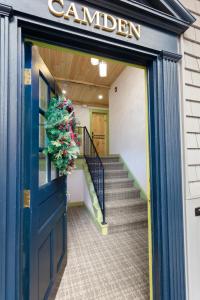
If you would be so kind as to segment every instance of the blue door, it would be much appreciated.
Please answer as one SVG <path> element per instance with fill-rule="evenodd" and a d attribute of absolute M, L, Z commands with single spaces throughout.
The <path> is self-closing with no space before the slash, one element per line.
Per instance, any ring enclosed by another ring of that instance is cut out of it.
<path fill-rule="evenodd" d="M 47 142 L 45 131 L 45 115 L 50 97 L 58 92 L 55 82 L 49 71 L 39 55 L 37 47 L 27 44 L 25 46 L 25 77 L 24 81 L 25 87 L 24 120 L 24 166 L 24 227 L 24 266 L 23 291 L 25 300 L 39 300 L 48 299 L 48 297 L 57 274 L 61 266 L 65 262 L 66 242 L 66 177 L 60 176 L 48 157 L 43 154 L 43 150 Z"/>

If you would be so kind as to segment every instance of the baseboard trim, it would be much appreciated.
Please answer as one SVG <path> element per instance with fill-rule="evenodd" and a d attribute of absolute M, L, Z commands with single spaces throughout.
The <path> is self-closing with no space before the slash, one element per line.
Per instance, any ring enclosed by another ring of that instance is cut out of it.
<path fill-rule="evenodd" d="M 70 202 L 70 200 L 67 204 L 68 207 L 80 207 L 84 206 L 84 202 L 80 201 L 74 202 Z"/>

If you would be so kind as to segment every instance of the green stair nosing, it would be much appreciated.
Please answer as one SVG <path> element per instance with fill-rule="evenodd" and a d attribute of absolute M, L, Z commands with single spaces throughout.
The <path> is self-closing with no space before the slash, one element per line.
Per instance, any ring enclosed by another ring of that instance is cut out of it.
<path fill-rule="evenodd" d="M 121 155 L 119 155 L 120 157 L 120 161 L 124 164 L 124 168 L 128 173 L 128 178 L 132 180 L 133 180 L 133 185 L 136 189 L 140 190 L 140 197 L 143 201 L 147 202 L 148 201 L 147 198 L 146 192 L 144 190 L 141 186 L 137 179 L 136 178 L 133 174 L 128 167 L 127 163 L 124 160 Z"/>

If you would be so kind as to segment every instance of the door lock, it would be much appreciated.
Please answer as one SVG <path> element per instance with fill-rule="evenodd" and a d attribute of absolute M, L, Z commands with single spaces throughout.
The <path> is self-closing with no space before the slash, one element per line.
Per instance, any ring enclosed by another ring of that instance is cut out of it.
<path fill-rule="evenodd" d="M 195 208 L 195 216 L 200 216 L 200 207 L 196 207 L 198 208 Z"/>

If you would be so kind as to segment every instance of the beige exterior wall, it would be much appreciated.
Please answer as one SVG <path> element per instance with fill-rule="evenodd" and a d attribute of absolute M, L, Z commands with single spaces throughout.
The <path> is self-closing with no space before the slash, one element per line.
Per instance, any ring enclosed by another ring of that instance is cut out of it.
<path fill-rule="evenodd" d="M 183 56 L 183 67 L 182 81 L 183 86 L 182 107 L 184 112 L 183 121 L 184 124 L 183 129 L 185 177 L 184 181 L 185 195 L 185 218 L 186 240 L 186 265 L 188 288 L 187 295 L 189 300 L 200 300 L 200 217 L 195 217 L 195 208 L 200 206 L 200 0 L 179 0 L 185 7 L 189 9 L 196 19 L 196 21 L 193 25 L 184 35 L 181 42 L 181 48 Z"/>

